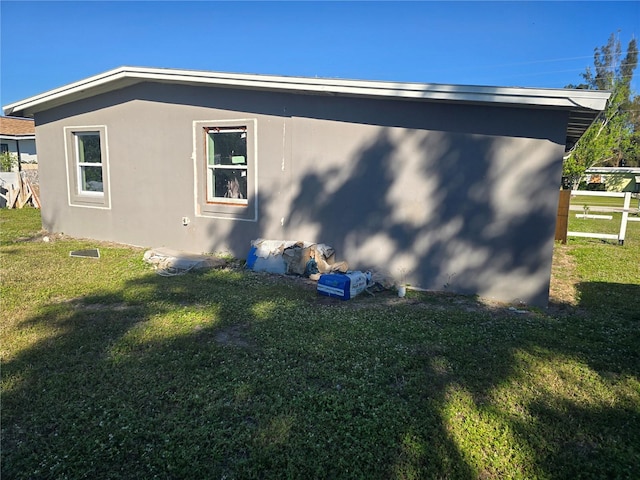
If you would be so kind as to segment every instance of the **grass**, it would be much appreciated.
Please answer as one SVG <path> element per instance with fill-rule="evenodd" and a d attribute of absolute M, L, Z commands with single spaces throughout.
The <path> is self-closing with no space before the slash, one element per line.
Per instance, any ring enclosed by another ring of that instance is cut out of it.
<path fill-rule="evenodd" d="M 571 197 L 571 205 L 576 206 L 576 205 L 581 206 L 586 205 L 592 207 L 601 206 L 622 208 L 624 204 L 624 198 L 620 197 L 607 197 L 583 195 L 577 195 Z M 638 208 L 638 198 L 631 198 L 630 208 Z"/>
<path fill-rule="evenodd" d="M 568 217 L 573 217 L 569 223 L 569 231 L 599 233 L 608 233 L 618 235 L 620 231 L 622 213 L 608 212 L 602 215 L 610 215 L 613 219 L 576 218 L 576 214 L 582 214 L 582 212 L 571 211 Z M 625 235 L 625 241 L 633 237 L 635 232 L 640 224 L 640 222 L 627 222 L 627 231 Z M 634 215 L 629 215 L 629 218 L 638 218 Z"/>
<path fill-rule="evenodd" d="M 610 207 L 617 207 L 622 208 L 624 200 L 623 198 L 613 197 L 600 197 L 579 195 L 571 198 L 571 206 L 583 206 L 585 205 L 591 207 L 601 206 Z M 633 206 L 633 200 L 632 203 Z"/>
<path fill-rule="evenodd" d="M 2 409 L 2 473 L 4 478 L 128 478 L 396 478 L 633 478 L 640 469 L 640 265 L 640 224 L 630 225 L 625 246 L 582 238 L 556 247 L 552 308 L 523 314 L 473 298 L 410 292 L 404 300 L 385 294 L 342 302 L 321 297 L 303 282 L 229 268 L 174 277 L 157 276 L 142 260 L 143 250 L 51 235 L 43 242 L 38 210 L 0 210 Z M 101 259 L 69 258 L 69 251 L 99 246 Z"/>
<path fill-rule="evenodd" d="M 609 208 L 614 207 L 622 209 L 624 201 L 624 198 L 602 197 L 576 196 L 571 198 L 571 207 L 583 207 L 587 210 L 569 210 L 569 217 L 570 219 L 568 231 L 581 232 L 619 234 L 620 230 L 622 214 L 621 212 L 606 212 L 598 211 L 598 207 L 605 207 Z M 640 222 L 631 221 L 627 223 L 627 233 L 624 239 L 629 238 L 629 234 L 638 240 L 638 234 L 633 233 L 640 231 Z M 633 220 L 638 218 L 639 199 L 632 197 L 630 205 L 631 212 L 628 217 Z M 590 214 L 608 215 L 612 216 L 612 220 L 601 219 L 577 218 L 576 215 L 585 213 L 585 211 Z"/>

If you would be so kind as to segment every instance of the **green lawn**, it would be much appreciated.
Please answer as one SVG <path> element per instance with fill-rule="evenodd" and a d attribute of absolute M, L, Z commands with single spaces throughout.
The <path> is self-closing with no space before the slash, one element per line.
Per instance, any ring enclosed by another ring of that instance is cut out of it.
<path fill-rule="evenodd" d="M 578 213 L 582 216 L 583 212 L 577 211 L 569 211 L 569 231 L 579 232 L 602 233 L 613 234 L 618 235 L 620 231 L 621 221 L 622 214 L 615 212 L 589 212 L 589 214 L 606 215 L 612 216 L 612 220 L 604 219 L 582 218 L 575 217 Z M 640 222 L 636 221 L 628 221 L 625 236 L 625 242 L 629 241 L 634 242 L 640 242 Z M 629 215 L 629 218 L 639 218 L 635 215 Z"/>
<path fill-rule="evenodd" d="M 575 283 L 575 301 L 523 314 L 472 298 L 411 292 L 402 301 L 391 294 L 365 295 L 345 303 L 319 296 L 305 283 L 231 268 L 173 277 L 158 276 L 142 260 L 142 249 L 51 236 L 47 243 L 41 238 L 38 210 L 0 210 L 0 269 L 2 389 L 2 479 L 125 479 L 363 478 L 367 479 L 472 478 L 572 479 L 637 478 L 640 463 L 640 228 L 630 227 L 625 245 L 579 238 L 557 248 L 557 261 L 564 261 L 559 282 Z M 70 250 L 100 246 L 100 260 L 68 257 Z"/>
<path fill-rule="evenodd" d="M 623 208 L 624 198 L 612 197 L 603 197 L 587 196 L 579 195 L 571 198 L 571 205 L 573 206 L 577 205 L 581 206 L 585 205 L 592 206 L 597 206 L 616 207 Z M 632 207 L 634 202 L 632 198 Z"/>
<path fill-rule="evenodd" d="M 571 198 L 571 207 L 586 207 L 587 214 L 605 215 L 609 215 L 613 217 L 611 220 L 603 219 L 577 218 L 576 215 L 586 213 L 582 210 L 569 210 L 569 231 L 578 232 L 605 233 L 618 235 L 620 232 L 622 213 L 616 212 L 598 211 L 598 207 L 614 207 L 623 208 L 623 198 L 601 197 L 577 196 Z M 639 201 L 637 198 L 632 198 L 630 205 L 631 213 L 627 216 L 633 221 L 627 222 L 627 230 L 625 236 L 625 241 L 640 242 L 640 222 L 634 221 L 633 220 L 640 218 L 638 213 Z"/>

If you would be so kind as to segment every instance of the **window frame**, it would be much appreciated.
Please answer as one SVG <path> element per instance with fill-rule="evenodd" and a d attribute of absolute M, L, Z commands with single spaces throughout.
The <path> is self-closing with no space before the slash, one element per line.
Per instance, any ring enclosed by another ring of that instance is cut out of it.
<path fill-rule="evenodd" d="M 211 164 L 210 159 L 211 155 L 209 138 L 212 134 L 227 133 L 240 133 L 245 135 L 245 147 L 248 151 L 247 142 L 249 138 L 246 126 L 235 127 L 231 126 L 217 126 L 215 127 L 204 127 L 205 131 L 205 140 L 206 186 L 206 200 L 207 204 L 225 204 L 241 206 L 248 205 L 248 199 L 249 193 L 248 189 L 249 161 L 249 157 L 248 152 L 245 152 L 245 161 L 244 165 Z M 245 197 L 240 199 L 214 195 L 214 187 L 216 175 L 216 171 L 223 171 L 226 170 L 240 170 L 244 171 L 244 175 L 247 182 L 247 187 Z"/>
<path fill-rule="evenodd" d="M 195 208 L 195 215 L 199 217 L 217 218 L 253 222 L 257 221 L 258 215 L 258 187 L 257 183 L 258 173 L 257 138 L 257 120 L 253 118 L 196 121 L 193 122 L 193 148 Z M 242 199 L 237 199 L 212 196 L 214 176 L 213 172 L 217 169 L 234 169 L 233 165 L 216 167 L 209 165 L 209 137 L 211 130 L 232 131 L 236 130 L 246 132 L 246 165 L 241 168 L 235 167 L 238 170 L 245 170 L 247 183 L 246 198 Z"/>
<path fill-rule="evenodd" d="M 104 170 L 102 160 L 102 144 L 99 131 L 83 131 L 81 132 L 74 132 L 75 161 L 77 186 L 77 191 L 79 195 L 83 195 L 100 196 L 104 195 L 104 179 L 102 179 L 102 190 L 88 190 L 84 188 L 85 181 L 86 169 L 91 168 L 100 168 L 104 175 Z M 86 151 L 81 146 L 81 138 L 84 137 L 96 136 L 97 133 L 100 144 L 100 162 L 89 162 L 81 160 L 81 155 L 86 155 Z"/>
<path fill-rule="evenodd" d="M 111 208 L 107 128 L 105 125 L 95 125 L 93 126 L 69 126 L 64 128 L 68 199 L 70 206 L 107 209 Z M 90 134 L 98 134 L 100 143 L 100 162 L 81 162 L 81 156 L 80 137 Z M 85 190 L 83 183 L 83 172 L 85 168 L 95 168 L 99 166 L 102 171 L 102 191 Z"/>

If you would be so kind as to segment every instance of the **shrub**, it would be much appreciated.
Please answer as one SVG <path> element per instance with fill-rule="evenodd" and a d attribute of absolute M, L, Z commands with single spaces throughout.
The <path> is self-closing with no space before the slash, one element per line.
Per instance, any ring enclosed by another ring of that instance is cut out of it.
<path fill-rule="evenodd" d="M 9 172 L 13 170 L 18 164 L 18 159 L 15 153 L 8 152 L 4 152 L 0 154 L 0 171 Z"/>

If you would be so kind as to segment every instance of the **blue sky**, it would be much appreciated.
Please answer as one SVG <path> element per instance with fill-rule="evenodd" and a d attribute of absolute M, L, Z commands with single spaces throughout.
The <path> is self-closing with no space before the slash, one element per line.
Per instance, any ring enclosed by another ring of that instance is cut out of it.
<path fill-rule="evenodd" d="M 39 2 L 1 0 L 0 5 L 0 102 L 1 106 L 124 65 L 211 70 L 225 72 L 478 85 L 558 87 L 581 82 L 580 73 L 593 63 L 593 48 L 604 45 L 611 33 L 618 32 L 624 48 L 632 37 L 640 35 L 640 1 L 616 2 L 292 2 L 127 1 Z M 632 86 L 640 92 L 639 71 Z"/>

